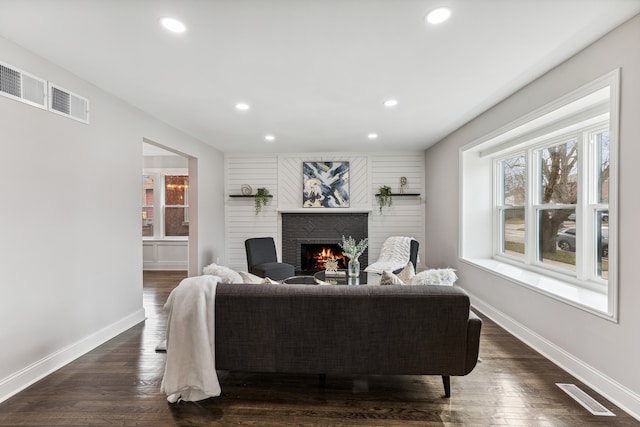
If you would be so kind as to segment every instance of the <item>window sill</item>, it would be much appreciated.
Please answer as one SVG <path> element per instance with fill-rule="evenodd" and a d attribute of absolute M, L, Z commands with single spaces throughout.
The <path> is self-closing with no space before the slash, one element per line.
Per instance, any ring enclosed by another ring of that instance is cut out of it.
<path fill-rule="evenodd" d="M 143 237 L 143 242 L 188 242 L 188 237 L 178 236 L 174 237 L 167 237 L 161 238 L 147 237 Z"/>
<path fill-rule="evenodd" d="M 550 297 L 591 313 L 608 320 L 616 322 L 617 321 L 608 309 L 608 298 L 605 293 L 585 288 L 572 283 L 537 273 L 508 263 L 486 258 L 465 259 L 461 261 L 480 268 L 486 271 Z"/>

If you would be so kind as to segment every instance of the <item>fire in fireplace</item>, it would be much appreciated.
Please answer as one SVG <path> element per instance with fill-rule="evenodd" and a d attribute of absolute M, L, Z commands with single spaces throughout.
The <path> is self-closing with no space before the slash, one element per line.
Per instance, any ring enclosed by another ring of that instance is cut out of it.
<path fill-rule="evenodd" d="M 324 264 L 327 259 L 333 258 L 337 260 L 339 269 L 346 269 L 348 260 L 342 253 L 342 250 L 338 244 L 301 244 L 301 264 L 302 270 L 309 271 L 319 271 L 325 269 Z"/>

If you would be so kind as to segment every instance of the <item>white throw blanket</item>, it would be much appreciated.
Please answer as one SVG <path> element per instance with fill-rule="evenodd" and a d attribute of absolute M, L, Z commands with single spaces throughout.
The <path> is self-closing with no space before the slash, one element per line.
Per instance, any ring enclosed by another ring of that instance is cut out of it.
<path fill-rule="evenodd" d="M 381 250 L 378 260 L 374 263 L 365 268 L 365 271 L 375 273 L 382 274 L 383 271 L 394 271 L 402 268 L 406 266 L 410 259 L 410 245 L 412 240 L 415 240 L 411 237 L 399 236 L 393 236 L 386 239 Z"/>
<path fill-rule="evenodd" d="M 221 391 L 215 366 L 215 315 L 214 311 L 216 290 L 219 277 L 206 275 L 184 279 L 170 294 L 164 308 L 169 313 L 166 334 L 166 365 L 161 387 L 161 391 L 167 394 L 167 400 L 172 403 L 183 401 L 196 401 L 220 395 Z"/>

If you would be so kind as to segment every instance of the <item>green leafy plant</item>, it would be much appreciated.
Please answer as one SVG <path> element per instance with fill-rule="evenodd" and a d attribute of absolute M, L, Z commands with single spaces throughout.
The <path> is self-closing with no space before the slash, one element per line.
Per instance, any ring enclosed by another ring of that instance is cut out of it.
<path fill-rule="evenodd" d="M 255 203 L 255 209 L 256 215 L 261 211 L 263 207 L 267 205 L 269 201 L 269 194 L 270 196 L 269 190 L 263 187 L 262 188 L 258 188 L 254 197 Z"/>
<path fill-rule="evenodd" d="M 362 240 L 356 244 L 355 240 L 352 236 L 346 237 L 343 234 L 342 239 L 342 243 L 338 243 L 342 250 L 343 250 L 343 254 L 351 260 L 357 260 L 362 253 L 364 252 L 368 245 L 368 237 Z"/>
<path fill-rule="evenodd" d="M 378 201 L 380 212 L 382 212 L 382 208 L 386 206 L 390 207 L 392 204 L 392 196 L 391 189 L 390 187 L 385 185 L 386 186 L 381 186 L 379 189 L 379 194 L 376 195 Z"/>

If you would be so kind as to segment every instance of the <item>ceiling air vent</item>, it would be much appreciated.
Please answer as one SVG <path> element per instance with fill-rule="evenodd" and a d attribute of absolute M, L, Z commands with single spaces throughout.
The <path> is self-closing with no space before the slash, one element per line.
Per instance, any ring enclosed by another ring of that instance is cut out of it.
<path fill-rule="evenodd" d="M 49 110 L 53 112 L 88 124 L 89 122 L 89 103 L 88 99 L 79 96 L 49 82 L 49 91 L 50 95 Z"/>
<path fill-rule="evenodd" d="M 46 81 L 22 71 L 8 64 L 0 63 L 0 94 L 7 97 L 41 108 L 46 109 Z"/>

